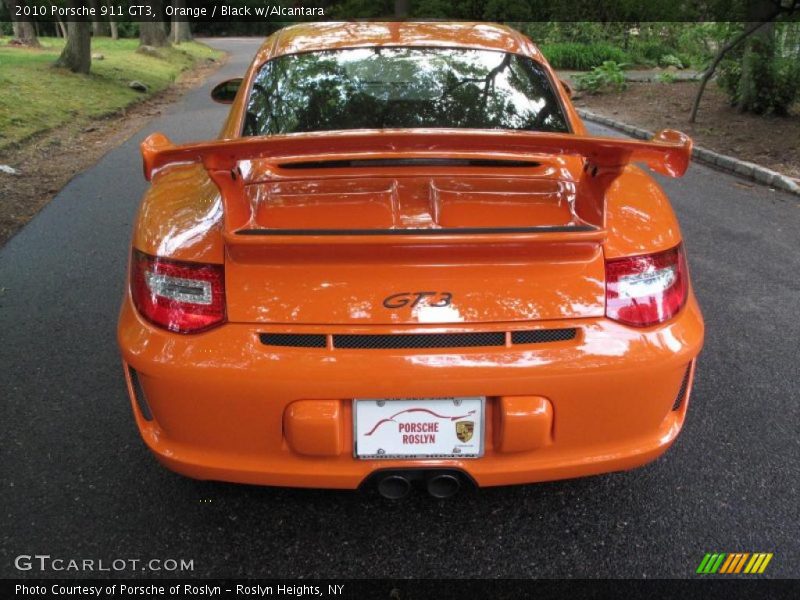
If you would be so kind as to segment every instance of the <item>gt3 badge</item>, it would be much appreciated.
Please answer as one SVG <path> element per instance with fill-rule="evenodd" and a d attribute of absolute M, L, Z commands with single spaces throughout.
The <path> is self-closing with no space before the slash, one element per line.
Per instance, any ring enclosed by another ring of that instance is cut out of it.
<path fill-rule="evenodd" d="M 414 308 L 424 300 L 424 304 L 431 307 L 445 307 L 450 305 L 452 301 L 452 292 L 421 291 L 419 292 L 403 292 L 391 295 L 387 297 L 383 300 L 383 306 L 390 309 L 396 309 L 408 306 Z"/>

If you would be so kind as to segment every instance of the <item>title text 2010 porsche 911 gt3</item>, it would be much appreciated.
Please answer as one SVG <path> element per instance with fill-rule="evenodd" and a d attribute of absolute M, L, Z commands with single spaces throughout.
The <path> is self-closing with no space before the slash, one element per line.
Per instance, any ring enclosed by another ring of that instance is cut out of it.
<path fill-rule="evenodd" d="M 329 23 L 288 27 L 266 40 L 244 78 L 219 85 L 213 95 L 232 106 L 217 141 L 177 146 L 158 133 L 142 142 L 145 176 L 152 181 L 134 227 L 128 289 L 122 307 L 118 335 L 135 416 L 145 442 L 165 466 L 192 477 L 271 485 L 350 488 L 373 482 L 385 496 L 401 497 L 415 481 L 440 498 L 467 484 L 490 486 L 558 479 L 636 467 L 656 458 L 674 441 L 684 423 L 696 359 L 703 341 L 703 321 L 691 287 L 678 223 L 662 190 L 634 161 L 668 176 L 681 176 L 688 166 L 692 141 L 676 131 L 663 131 L 648 142 L 589 137 L 567 93 L 533 43 L 509 28 L 481 23 Z"/>

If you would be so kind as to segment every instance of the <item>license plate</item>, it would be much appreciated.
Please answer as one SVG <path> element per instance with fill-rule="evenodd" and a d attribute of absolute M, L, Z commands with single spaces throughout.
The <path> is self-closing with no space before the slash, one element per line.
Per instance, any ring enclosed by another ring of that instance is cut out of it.
<path fill-rule="evenodd" d="M 355 399 L 353 405 L 355 457 L 365 459 L 420 458 L 476 458 L 483 455 L 485 397 L 454 397 L 450 398 L 387 398 Z"/>

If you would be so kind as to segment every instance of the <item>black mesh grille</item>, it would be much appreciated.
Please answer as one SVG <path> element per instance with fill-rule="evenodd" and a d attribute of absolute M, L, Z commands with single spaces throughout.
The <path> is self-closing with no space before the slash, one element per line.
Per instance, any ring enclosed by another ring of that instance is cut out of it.
<path fill-rule="evenodd" d="M 536 330 L 516 331 L 511 334 L 513 344 L 533 344 L 572 340 L 576 337 L 577 330 L 573 328 L 564 328 L 562 329 L 544 329 Z"/>
<path fill-rule="evenodd" d="M 341 349 L 421 349 L 479 347 L 505 347 L 506 332 L 468 332 L 464 333 L 430 333 L 408 334 L 333 334 L 333 347 Z M 327 348 L 326 334 L 302 334 L 262 333 L 259 338 L 263 344 L 272 346 L 310 348 Z M 544 329 L 512 332 L 512 340 L 513 344 L 537 344 L 571 340 L 577 336 L 577 330 L 573 328 L 563 329 Z"/>
<path fill-rule="evenodd" d="M 505 332 L 471 332 L 469 333 L 426 334 L 397 334 L 383 335 L 361 334 L 351 334 L 333 335 L 333 347 L 347 349 L 415 349 L 461 347 L 500 346 L 505 346 Z"/>
<path fill-rule="evenodd" d="M 683 378 L 677 395 L 674 403 L 672 409 L 674 411 L 678 410 L 681 406 L 685 398 L 688 386 L 691 369 L 691 363 L 687 368 Z"/>
<path fill-rule="evenodd" d="M 319 348 L 324 348 L 327 346 L 325 334 L 293 334 L 271 333 L 261 333 L 260 338 L 261 342 L 266 345 L 288 347 Z"/>

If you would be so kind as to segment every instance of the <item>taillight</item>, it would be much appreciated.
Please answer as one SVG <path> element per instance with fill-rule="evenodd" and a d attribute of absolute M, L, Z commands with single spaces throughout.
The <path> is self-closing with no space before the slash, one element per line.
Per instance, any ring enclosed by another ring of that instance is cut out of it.
<path fill-rule="evenodd" d="M 181 262 L 151 256 L 135 250 L 132 255 L 131 274 L 131 291 L 134 304 L 143 317 L 155 324 L 174 332 L 185 333 L 195 333 L 221 324 L 225 319 L 224 269 L 222 265 Z"/>
<path fill-rule="evenodd" d="M 632 326 L 645 327 L 663 322 L 674 316 L 682 307 L 686 300 L 688 289 L 688 276 L 683 247 L 679 245 L 661 253 L 608 260 L 606 264 L 606 317 Z"/>

